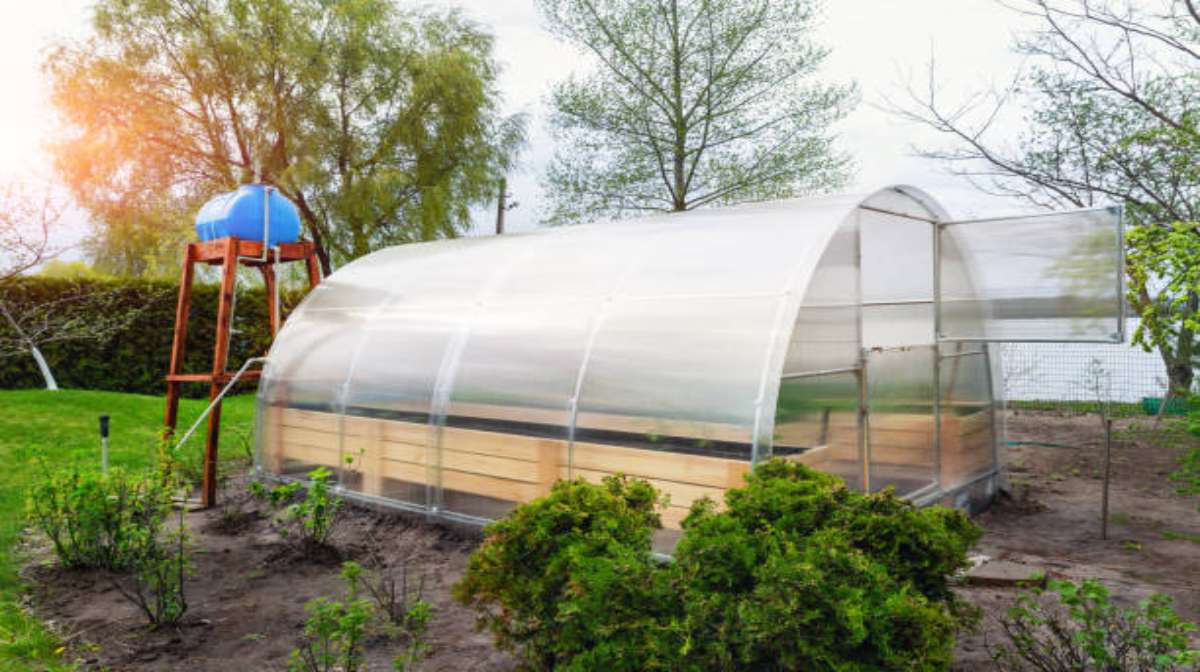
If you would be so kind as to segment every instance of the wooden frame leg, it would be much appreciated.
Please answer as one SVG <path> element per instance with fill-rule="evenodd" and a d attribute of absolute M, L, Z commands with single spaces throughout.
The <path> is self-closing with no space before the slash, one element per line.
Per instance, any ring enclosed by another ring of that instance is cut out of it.
<path fill-rule="evenodd" d="M 185 247 L 179 290 L 171 356 L 168 371 L 166 406 L 164 414 L 164 440 L 173 435 L 177 425 L 181 383 L 169 377 L 183 373 L 183 369 L 188 321 L 190 312 L 190 302 L 194 275 L 195 257 L 192 244 Z"/>
<path fill-rule="evenodd" d="M 233 292 L 238 264 L 237 255 L 238 239 L 230 236 L 227 240 L 223 261 L 221 290 L 219 296 L 212 375 L 210 386 L 210 403 L 216 400 L 225 381 L 231 325 Z M 218 401 L 213 407 L 209 415 L 203 467 L 201 502 L 203 508 L 210 508 L 216 503 L 217 469 L 221 406 Z"/>

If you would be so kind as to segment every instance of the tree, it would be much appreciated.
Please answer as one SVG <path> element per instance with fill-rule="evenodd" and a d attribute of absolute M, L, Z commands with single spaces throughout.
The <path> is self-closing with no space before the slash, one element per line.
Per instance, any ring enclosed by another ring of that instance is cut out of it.
<path fill-rule="evenodd" d="M 1132 228 L 1128 241 L 1129 302 L 1142 318 L 1133 340 L 1145 348 L 1157 348 L 1167 369 L 1172 394 L 1186 394 L 1192 385 L 1200 346 L 1197 337 L 1200 280 L 1186 263 L 1177 263 L 1200 239 L 1200 104 L 1200 7 L 1195 0 L 1156 0 L 1148 6 L 1129 0 L 1014 0 L 1010 7 L 1035 21 L 1038 28 L 1017 38 L 1014 48 L 1030 62 L 1008 87 L 979 94 L 962 104 L 947 106 L 937 95 L 936 71 L 931 61 L 927 88 L 911 89 L 908 103 L 891 106 L 899 115 L 932 128 L 954 140 L 950 148 L 922 148 L 919 154 L 943 161 L 987 192 L 1017 197 L 1042 207 L 1089 207 L 1108 200 L 1123 204 Z M 1021 112 L 1023 130 L 1012 143 L 999 136 L 1003 121 Z"/>
<path fill-rule="evenodd" d="M 48 390 L 58 390 L 58 385 L 40 347 L 48 343 L 71 340 L 102 340 L 128 326 L 147 306 L 135 308 L 116 305 L 116 292 L 90 292 L 83 288 L 46 301 L 30 300 L 15 280 L 20 276 L 53 260 L 58 251 L 50 245 L 51 234 L 59 224 L 65 206 L 50 187 L 37 194 L 26 185 L 15 181 L 0 187 L 0 358 L 27 355 L 34 357 Z"/>
<path fill-rule="evenodd" d="M 191 213 L 211 195 L 255 180 L 271 184 L 296 203 L 327 274 L 335 261 L 349 260 L 382 245 L 457 235 L 468 225 L 470 205 L 487 201 L 523 139 L 524 118 L 500 116 L 491 37 L 457 14 L 398 9 L 388 0 L 100 0 L 95 7 L 94 34 L 82 43 L 59 45 L 44 65 L 53 83 L 52 98 L 71 132 L 56 148 L 56 165 L 77 198 L 101 224 L 92 249 L 103 270 L 145 270 L 158 247 L 169 249 L 172 236 L 186 235 Z"/>
<path fill-rule="evenodd" d="M 690 210 L 708 205 L 787 196 L 833 188 L 846 182 L 850 160 L 835 150 L 827 127 L 846 113 L 856 98 L 855 88 L 808 82 L 829 52 L 808 40 L 818 5 L 809 0 L 538 0 L 539 8 L 554 33 L 591 54 L 599 67 L 555 85 L 552 96 L 552 123 L 562 145 L 545 177 L 553 200 L 549 222 L 562 223 L 645 212 Z"/>

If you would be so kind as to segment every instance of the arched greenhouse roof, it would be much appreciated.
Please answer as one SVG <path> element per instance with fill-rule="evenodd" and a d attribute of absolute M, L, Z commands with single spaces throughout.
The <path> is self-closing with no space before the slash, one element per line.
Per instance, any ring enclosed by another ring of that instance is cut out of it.
<path fill-rule="evenodd" d="M 447 416 L 500 414 L 507 419 L 562 431 L 569 440 L 582 426 L 605 428 L 609 418 L 652 435 L 677 423 L 703 423 L 713 441 L 762 447 L 770 443 L 775 400 L 800 305 L 834 236 L 862 206 L 928 219 L 942 213 L 927 195 L 910 187 L 893 187 L 872 194 L 815 197 L 544 230 L 504 236 L 463 238 L 388 248 L 358 259 L 325 279 L 290 317 L 273 347 L 264 385 L 268 399 L 274 386 L 286 384 L 288 403 L 343 412 L 350 408 L 406 413 L 440 422 Z M 857 280 L 844 271 L 840 278 L 855 292 Z M 845 350 L 853 357 L 859 343 Z"/>

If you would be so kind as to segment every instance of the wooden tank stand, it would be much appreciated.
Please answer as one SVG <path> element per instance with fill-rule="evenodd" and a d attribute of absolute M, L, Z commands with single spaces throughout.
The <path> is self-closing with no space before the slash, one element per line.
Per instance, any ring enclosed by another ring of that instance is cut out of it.
<path fill-rule="evenodd" d="M 278 331 L 282 317 L 277 314 L 272 299 L 276 286 L 276 264 L 298 261 L 305 261 L 310 288 L 316 287 L 321 278 L 314 245 L 310 242 L 285 243 L 264 252 L 263 242 L 228 237 L 216 240 L 189 244 L 184 255 L 169 369 L 166 377 L 167 385 L 164 438 L 172 437 L 177 425 L 181 383 L 208 383 L 210 403 L 216 400 L 222 389 L 235 375 L 227 369 L 233 306 L 234 285 L 238 264 L 258 268 L 264 278 L 272 338 Z M 204 373 L 184 373 L 183 368 L 192 290 L 197 262 L 223 267 L 211 371 Z M 217 401 L 208 417 L 201 489 L 201 506 L 206 509 L 216 504 L 217 466 L 221 404 Z M 246 380 L 258 380 L 260 371 L 247 371 L 242 378 Z"/>

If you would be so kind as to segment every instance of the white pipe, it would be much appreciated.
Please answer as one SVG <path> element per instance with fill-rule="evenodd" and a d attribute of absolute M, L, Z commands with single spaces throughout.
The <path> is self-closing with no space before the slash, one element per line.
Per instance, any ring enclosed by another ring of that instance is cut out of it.
<path fill-rule="evenodd" d="M 205 420 L 212 410 L 221 400 L 252 364 L 267 361 L 267 357 L 254 357 L 246 360 L 240 368 L 221 391 L 216 398 L 212 400 L 208 406 L 184 435 L 182 439 L 172 448 L 172 452 L 176 451 L 181 446 L 187 441 L 203 421 Z"/>

